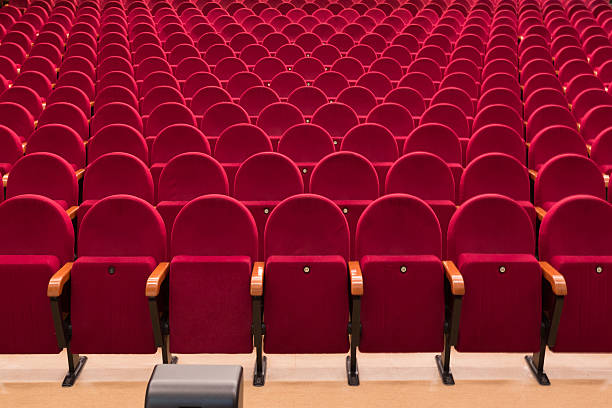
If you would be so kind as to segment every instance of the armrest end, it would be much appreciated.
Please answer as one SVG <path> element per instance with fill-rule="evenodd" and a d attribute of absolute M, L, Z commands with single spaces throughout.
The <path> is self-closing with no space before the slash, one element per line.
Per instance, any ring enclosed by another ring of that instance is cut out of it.
<path fill-rule="evenodd" d="M 263 288 L 264 270 L 265 262 L 255 262 L 253 266 L 252 274 L 251 276 L 250 293 L 252 297 L 263 296 Z"/>
<path fill-rule="evenodd" d="M 536 206 L 535 209 L 538 220 L 542 221 L 547 212 L 547 211 L 540 207 Z"/>
<path fill-rule="evenodd" d="M 465 293 L 465 287 L 463 277 L 454 263 L 455 262 L 448 260 L 450 261 L 443 261 L 443 265 L 445 270 L 445 275 L 450 284 L 451 292 L 454 295 L 459 296 L 463 296 Z"/>
<path fill-rule="evenodd" d="M 547 262 L 543 261 L 539 261 L 540 265 L 544 278 L 550 283 L 553 293 L 557 296 L 567 296 L 567 287 L 566 282 L 562 274 L 557 271 L 554 267 Z"/>
<path fill-rule="evenodd" d="M 161 286 L 163 282 L 167 276 L 169 269 L 169 262 L 161 262 L 152 272 L 147 280 L 145 292 L 146 296 L 150 298 L 158 296 L 161 290 Z"/>
<path fill-rule="evenodd" d="M 80 207 L 76 206 L 72 206 L 66 210 L 67 213 L 71 220 L 73 220 L 76 218 L 78 209 Z"/>
<path fill-rule="evenodd" d="M 358 261 L 349 261 L 349 267 L 351 290 L 351 295 L 356 296 L 362 296 L 364 291 L 363 280 L 362 272 Z"/>
<path fill-rule="evenodd" d="M 51 298 L 55 298 L 61 296 L 64 286 L 70 278 L 71 272 L 73 266 L 73 262 L 68 262 L 62 266 L 51 278 L 48 285 L 47 296 Z"/>

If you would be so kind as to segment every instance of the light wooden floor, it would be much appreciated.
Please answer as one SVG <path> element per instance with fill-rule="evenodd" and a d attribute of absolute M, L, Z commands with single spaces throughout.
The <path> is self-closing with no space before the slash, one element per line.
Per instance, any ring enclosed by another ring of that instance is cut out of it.
<path fill-rule="evenodd" d="M 470 407 L 518 408 L 529 407 L 584 407 L 612 407 L 612 355 L 548 355 L 546 370 L 553 384 L 549 387 L 539 386 L 532 377 L 521 355 L 507 354 L 453 354 L 453 372 L 457 385 L 450 387 L 441 384 L 432 354 L 385 355 L 360 355 L 359 361 L 362 386 L 350 387 L 345 383 L 344 356 L 338 355 L 268 356 L 268 375 L 265 387 L 255 388 L 250 385 L 254 357 L 242 355 L 199 356 L 185 355 L 180 357 L 180 364 L 242 364 L 245 368 L 245 407 L 285 408 L 312 407 L 433 407 L 448 406 L 453 408 Z M 159 363 L 159 356 L 111 356 L 91 355 L 79 380 L 73 388 L 61 388 L 60 383 L 65 371 L 65 355 L 56 356 L 0 356 L 0 407 L 61 407 L 120 408 L 143 407 L 146 384 L 154 364 Z"/>

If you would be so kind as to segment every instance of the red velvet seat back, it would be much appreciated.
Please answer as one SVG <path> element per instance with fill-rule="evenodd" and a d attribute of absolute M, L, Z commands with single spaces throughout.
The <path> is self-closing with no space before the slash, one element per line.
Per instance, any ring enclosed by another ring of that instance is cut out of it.
<path fill-rule="evenodd" d="M 466 201 L 457 211 L 450 222 L 448 234 L 448 257 L 455 262 L 464 278 L 466 291 L 463 301 L 457 350 L 480 352 L 533 352 L 539 349 L 542 306 L 541 291 L 542 280 L 540 268 L 534 256 L 535 240 L 532 223 L 524 209 L 516 202 L 504 196 L 493 194 L 484 194 Z"/>
<path fill-rule="evenodd" d="M 10 311 L 4 326 L 6 331 L 0 339 L 0 348 L 3 354 L 14 354 L 59 353 L 46 291 L 50 277 L 65 263 L 74 260 L 74 234 L 71 221 L 63 209 L 49 198 L 27 194 L 4 201 L 0 206 L 0 232 L 5 239 L 0 252 L 0 275 L 8 290 L 0 301 L 3 308 Z"/>
<path fill-rule="evenodd" d="M 83 195 L 83 200 L 99 200 L 105 197 L 116 194 L 129 194 L 133 196 L 139 197 L 149 202 L 153 202 L 153 183 L 148 169 L 142 161 L 127 153 L 117 152 L 103 155 L 88 166 L 84 174 Z"/>
<path fill-rule="evenodd" d="M 442 340 L 444 308 L 444 279 L 441 261 L 441 236 L 439 223 L 432 209 L 421 199 L 405 194 L 391 194 L 374 201 L 364 212 L 358 222 L 356 244 L 356 257 L 360 262 L 364 279 L 364 294 L 362 298 L 361 313 L 362 335 L 359 347 L 364 352 L 386 352 L 439 351 L 442 347 Z M 410 327 L 420 327 L 417 332 Z"/>
<path fill-rule="evenodd" d="M 471 162 L 465 169 L 462 178 L 459 201 L 464 202 L 473 197 L 482 194 L 491 193 L 503 195 L 518 201 L 529 201 L 529 176 L 526 167 L 513 157 L 502 153 L 489 153 L 481 156 Z"/>
<path fill-rule="evenodd" d="M 612 216 L 612 205 L 599 198 L 582 195 L 577 195 L 562 200 L 549 211 L 543 221 L 540 230 L 540 259 L 551 263 L 564 277 L 567 283 L 568 293 L 565 299 L 556 343 L 552 350 L 556 352 L 612 352 L 612 331 L 607 323 L 610 312 L 609 296 L 611 285 L 608 273 L 612 266 L 612 254 L 609 247 Z"/>
<path fill-rule="evenodd" d="M 197 353 L 250 353 L 252 349 L 251 320 L 251 303 L 248 289 L 250 281 L 252 262 L 256 259 L 258 242 L 255 221 L 245 206 L 233 198 L 213 194 L 193 199 L 180 211 L 174 224 L 171 247 L 172 259 L 170 275 L 170 345 L 172 352 Z M 203 314 L 193 315 L 193 310 L 208 310 Z"/>
<path fill-rule="evenodd" d="M 280 153 L 270 152 L 262 152 L 252 156 L 242 163 L 237 172 L 234 184 L 233 196 L 244 203 L 248 207 L 256 222 L 260 239 L 260 243 L 258 259 L 263 260 L 263 234 L 268 215 L 279 202 L 290 196 L 303 193 L 304 189 L 302 177 L 298 168 L 290 159 Z"/>
<path fill-rule="evenodd" d="M 341 151 L 350 151 L 358 153 L 364 156 L 374 165 L 379 177 L 379 185 L 382 193 L 387 172 L 392 163 L 398 158 L 398 148 L 397 143 L 393 135 L 388 129 L 381 125 L 373 123 L 366 123 L 355 126 L 347 132 L 342 141 L 340 148 Z"/>
<path fill-rule="evenodd" d="M 29 154 L 37 152 L 47 152 L 54 153 L 63 158 L 76 169 L 81 169 L 85 167 L 85 146 L 80 136 L 70 127 L 60 124 L 49 124 L 40 126 L 31 135 L 26 148 L 26 153 Z"/>
<path fill-rule="evenodd" d="M 102 128 L 88 143 L 87 150 L 88 161 L 91 163 L 106 153 L 119 152 L 124 152 L 134 155 L 145 163 L 149 163 L 149 151 L 145 139 L 139 131 L 131 126 L 124 124 L 111 124 Z"/>
<path fill-rule="evenodd" d="M 359 217 L 368 204 L 379 196 L 379 184 L 378 177 L 375 167 L 363 156 L 357 153 L 344 151 L 331 154 L 322 159 L 314 168 L 310 182 L 310 192 L 324 196 L 332 200 L 341 207 L 348 221 L 351 234 L 353 238 Z"/>
<path fill-rule="evenodd" d="M 344 353 L 348 351 L 347 325 L 348 321 L 348 281 L 347 264 L 349 253 L 349 231 L 347 223 L 340 209 L 329 199 L 310 194 L 292 196 L 280 203 L 271 213 L 265 229 L 265 246 L 266 264 L 264 297 L 266 333 L 264 347 L 266 353 Z"/>
<path fill-rule="evenodd" d="M 160 216 L 150 204 L 137 197 L 125 195 L 116 195 L 102 199 L 94 204 L 82 220 L 78 240 L 78 258 L 73 267 L 71 278 L 72 286 L 71 298 L 72 322 L 72 348 L 75 353 L 155 353 L 155 348 L 145 289 L 147 279 L 158 263 L 166 259 L 166 240 L 164 224 Z"/>
<path fill-rule="evenodd" d="M 595 163 L 588 158 L 574 154 L 562 154 L 551 159 L 541 167 L 536 180 L 534 188 L 534 204 L 548 210 L 552 207 L 553 204 L 568 196 L 580 194 L 586 194 L 605 199 L 605 186 L 602 174 Z"/>
<path fill-rule="evenodd" d="M 50 198 L 58 203 L 62 208 L 66 209 L 77 204 L 78 196 L 78 183 L 72 166 L 62 158 L 52 153 L 41 152 L 29 154 L 18 160 L 12 167 L 7 184 L 6 197 L 9 198 L 24 194 L 37 194 Z"/>

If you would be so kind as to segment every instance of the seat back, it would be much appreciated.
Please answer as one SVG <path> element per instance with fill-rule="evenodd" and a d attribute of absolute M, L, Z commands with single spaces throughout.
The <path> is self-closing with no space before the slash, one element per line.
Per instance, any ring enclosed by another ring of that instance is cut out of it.
<path fill-rule="evenodd" d="M 390 194 L 376 200 L 364 211 L 358 223 L 355 254 L 361 265 L 363 276 L 367 286 L 362 297 L 361 312 L 362 329 L 359 347 L 362 352 L 394 352 L 437 351 L 442 349 L 442 339 L 444 307 L 444 279 L 441 261 L 441 240 L 440 225 L 432 209 L 423 200 L 407 194 Z M 421 328 L 416 336 L 406 328 L 416 324 Z M 413 295 L 406 296 L 408 289 Z M 397 318 L 398 311 L 402 317 Z"/>
<path fill-rule="evenodd" d="M 245 204 L 253 216 L 257 225 L 260 239 L 259 255 L 258 259 L 263 260 L 263 234 L 268 215 L 279 202 L 290 196 L 303 193 L 304 189 L 302 177 L 298 168 L 290 159 L 283 155 L 275 152 L 261 152 L 250 157 L 241 164 L 236 174 L 234 183 L 233 196 Z"/>
<path fill-rule="evenodd" d="M 49 301 L 46 294 L 49 279 L 64 263 L 73 261 L 74 255 L 74 231 L 70 220 L 64 209 L 52 200 L 42 196 L 25 194 L 0 203 L 0 217 L 3 221 L 0 226 L 0 234 L 7 238 L 0 250 L 0 275 L 5 282 L 10 282 L 10 288 L 0 302 L 6 308 L 12 310 L 11 316 L 5 323 L 6 332 L 0 339 L 0 347 L 3 354 L 14 354 L 58 353 L 59 351 L 52 320 L 49 311 Z"/>
<path fill-rule="evenodd" d="M 73 267 L 71 275 L 72 338 L 71 345 L 74 353 L 155 353 L 156 349 L 149 313 L 147 298 L 143 295 L 147 279 L 158 263 L 166 259 L 166 239 L 163 221 L 152 205 L 137 197 L 125 195 L 114 195 L 103 199 L 94 204 L 84 217 L 80 226 L 78 241 L 78 258 Z M 91 324 L 93 312 L 96 316 L 95 325 Z"/>
<path fill-rule="evenodd" d="M 249 294 L 243 289 L 249 286 L 252 264 L 257 256 L 258 237 L 255 222 L 245 206 L 235 199 L 217 193 L 192 199 L 178 214 L 172 230 L 171 250 L 172 256 L 170 280 L 170 320 L 172 327 L 170 334 L 171 351 L 179 353 L 250 353 L 253 347 L 251 331 L 251 302 Z M 197 319 L 190 318 L 193 309 L 205 309 L 209 312 Z M 217 328 L 211 332 L 210 327 Z"/>
<path fill-rule="evenodd" d="M 534 256 L 535 244 L 533 225 L 524 209 L 512 199 L 497 194 L 484 194 L 466 201 L 457 211 L 450 222 L 448 233 L 448 256 L 458 267 L 469 290 L 463 298 L 458 341 L 456 348 L 460 351 L 493 352 L 534 352 L 539 349 L 542 306 L 542 277 L 539 264 Z"/>
<path fill-rule="evenodd" d="M 267 326 L 263 350 L 267 353 L 346 353 L 348 349 L 347 327 L 349 314 L 347 265 L 349 253 L 349 231 L 347 223 L 340 209 L 329 199 L 310 194 L 304 194 L 288 198 L 279 204 L 271 213 L 265 228 L 264 241 L 266 264 L 264 302 L 266 306 L 263 320 Z M 304 302 L 302 296 L 307 296 L 310 301 Z"/>
<path fill-rule="evenodd" d="M 513 157 L 502 153 L 489 153 L 478 157 L 469 164 L 464 170 L 461 181 L 459 202 L 464 202 L 475 196 L 490 193 L 503 195 L 517 201 L 529 202 L 530 198 L 530 194 L 529 175 L 525 166 Z"/>
<path fill-rule="evenodd" d="M 555 203 L 568 196 L 580 194 L 586 194 L 605 199 L 605 185 L 602 174 L 595 163 L 588 158 L 580 155 L 572 154 L 569 153 L 556 156 L 548 161 L 541 167 L 536 180 L 534 188 L 534 204 L 548 210 Z"/>
<path fill-rule="evenodd" d="M 26 149 L 27 154 L 38 152 L 47 152 L 56 154 L 64 159 L 76 169 L 81 169 L 85 167 L 85 146 L 81 138 L 76 131 L 66 125 L 58 124 L 49 124 L 47 125 L 39 126 L 30 137 Z"/>
<path fill-rule="evenodd" d="M 44 152 L 39 152 L 30 154 L 21 158 L 13 165 L 7 182 L 6 197 L 9 198 L 25 194 L 38 194 L 49 198 L 57 202 L 64 209 L 77 205 L 78 195 L 78 185 L 75 173 L 73 167 L 65 160 L 56 154 Z"/>

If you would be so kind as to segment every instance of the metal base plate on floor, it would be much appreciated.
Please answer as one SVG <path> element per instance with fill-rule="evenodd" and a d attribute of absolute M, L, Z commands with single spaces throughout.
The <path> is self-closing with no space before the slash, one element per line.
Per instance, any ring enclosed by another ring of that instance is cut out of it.
<path fill-rule="evenodd" d="M 547 373 L 541 372 L 543 373 L 538 373 L 538 371 L 534 363 L 533 358 L 532 356 L 528 355 L 525 358 L 525 359 L 532 373 L 540 385 L 542 385 L 546 386 L 550 385 L 550 382 L 546 374 Z"/>
<path fill-rule="evenodd" d="M 80 374 L 83 368 L 87 361 L 87 357 L 85 356 L 80 356 L 77 364 L 73 373 L 68 372 L 62 383 L 62 387 L 72 387 Z"/>
<path fill-rule="evenodd" d="M 265 385 L 266 372 L 267 368 L 267 357 L 263 355 L 262 362 L 262 373 L 258 375 L 256 371 L 256 367 L 254 370 L 253 381 L 253 386 L 260 387 Z"/>
<path fill-rule="evenodd" d="M 450 371 L 446 373 L 444 371 L 440 355 L 435 355 L 435 359 L 438 369 L 440 376 L 444 385 L 455 385 L 454 379 L 452 374 Z"/>

